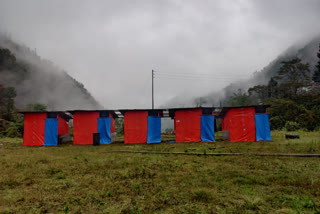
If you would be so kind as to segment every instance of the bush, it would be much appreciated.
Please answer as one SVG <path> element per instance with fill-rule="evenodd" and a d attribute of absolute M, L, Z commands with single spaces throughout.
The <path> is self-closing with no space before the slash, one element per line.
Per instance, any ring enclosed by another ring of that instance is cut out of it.
<path fill-rule="evenodd" d="M 285 125 L 286 130 L 289 131 L 295 131 L 299 129 L 300 127 L 298 123 L 296 122 L 291 121 L 287 121 Z"/>
<path fill-rule="evenodd" d="M 320 126 L 320 120 L 318 114 L 317 116 L 318 110 L 317 108 L 313 108 L 313 110 L 309 110 L 305 107 L 291 100 L 281 99 L 270 98 L 265 100 L 265 104 L 271 105 L 271 108 L 267 109 L 270 115 L 270 128 L 273 130 L 277 129 L 278 131 L 284 127 L 288 130 L 297 129 L 297 123 L 299 128 L 306 129 L 310 131 L 314 130 L 316 127 Z M 289 123 L 286 121 L 291 121 Z"/>
<path fill-rule="evenodd" d="M 280 130 L 284 127 L 285 123 L 285 121 L 284 121 L 278 116 L 273 116 L 275 117 L 271 117 L 270 120 L 270 129 L 273 130 Z"/>
<path fill-rule="evenodd" d="M 298 123 L 299 123 L 301 128 L 304 128 L 308 130 L 309 131 L 313 131 L 319 124 L 319 119 L 316 115 L 311 112 L 307 112 L 303 114 L 300 114 L 297 118 Z"/>

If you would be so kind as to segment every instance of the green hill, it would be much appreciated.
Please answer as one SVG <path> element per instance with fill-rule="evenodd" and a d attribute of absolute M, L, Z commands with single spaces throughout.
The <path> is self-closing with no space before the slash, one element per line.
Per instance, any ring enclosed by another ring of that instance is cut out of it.
<path fill-rule="evenodd" d="M 267 85 L 271 78 L 277 75 L 279 71 L 281 66 L 281 62 L 290 60 L 296 57 L 300 58 L 303 63 L 310 63 L 310 70 L 313 72 L 318 59 L 316 54 L 318 50 L 320 41 L 320 37 L 317 37 L 307 42 L 303 45 L 295 45 L 289 48 L 277 57 L 267 65 L 259 71 L 254 73 L 252 78 L 248 80 L 244 81 L 238 81 L 231 84 L 226 87 L 221 91 L 212 93 L 202 98 L 203 103 L 208 103 L 213 105 L 218 106 L 219 104 L 228 105 L 228 99 L 240 90 L 245 93 L 250 87 L 257 85 Z M 217 97 L 220 99 L 215 99 Z"/>
<path fill-rule="evenodd" d="M 6 36 L 0 35 L 0 85 L 7 87 L 13 87 L 17 90 L 17 95 L 15 102 L 17 108 L 24 108 L 27 104 L 38 103 L 46 104 L 49 110 L 85 109 L 97 109 L 102 108 L 101 106 L 93 97 L 84 86 L 84 85 L 73 78 L 66 72 L 57 67 L 53 63 L 38 56 L 36 52 L 25 46 L 14 42 Z"/>

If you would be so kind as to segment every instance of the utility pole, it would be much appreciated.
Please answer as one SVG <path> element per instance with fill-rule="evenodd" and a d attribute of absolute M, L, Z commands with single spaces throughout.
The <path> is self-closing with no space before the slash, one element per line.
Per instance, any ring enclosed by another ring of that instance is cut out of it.
<path fill-rule="evenodd" d="M 154 109 L 154 70 L 152 70 L 152 109 Z"/>

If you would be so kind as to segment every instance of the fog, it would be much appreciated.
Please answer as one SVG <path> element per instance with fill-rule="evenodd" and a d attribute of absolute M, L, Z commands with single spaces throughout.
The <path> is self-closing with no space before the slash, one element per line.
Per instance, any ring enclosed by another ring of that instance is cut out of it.
<path fill-rule="evenodd" d="M 290 46 L 301 43 L 319 35 L 320 1 L 316 0 L 303 1 L 299 0 L 242 0 L 226 1 L 222 0 L 212 1 L 158 1 L 154 0 L 136 1 L 64 1 L 60 0 L 52 1 L 32 0 L 28 1 L 2 0 L 0 4 L 0 32 L 8 34 L 13 40 L 26 45 L 33 49 L 39 55 L 55 63 L 55 65 L 67 71 L 69 75 L 82 82 L 91 94 L 106 108 L 151 108 L 151 69 L 156 70 L 155 87 L 155 107 L 165 106 L 175 101 L 178 106 L 193 98 L 216 92 L 218 97 L 220 90 L 232 82 L 252 77 L 253 73 L 260 70 Z M 186 73 L 195 75 L 189 78 L 172 77 L 171 73 Z"/>

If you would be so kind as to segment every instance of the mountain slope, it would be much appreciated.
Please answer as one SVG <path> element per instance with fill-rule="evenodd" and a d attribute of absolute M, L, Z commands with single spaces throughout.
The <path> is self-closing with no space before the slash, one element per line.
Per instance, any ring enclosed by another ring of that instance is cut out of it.
<path fill-rule="evenodd" d="M 52 62 L 43 59 L 33 51 L 26 47 L 15 43 L 7 37 L 2 35 L 0 38 L 0 47 L 1 51 L 0 60 L 0 84 L 6 87 L 10 86 L 15 87 L 17 94 L 15 101 L 18 108 L 23 108 L 28 104 L 39 103 L 46 104 L 49 110 L 87 109 L 98 109 L 102 108 L 101 106 L 84 87 L 81 83 L 76 80 L 64 71 L 56 67 Z"/>
<path fill-rule="evenodd" d="M 216 105 L 219 98 L 214 100 L 215 102 L 214 104 L 212 99 L 218 95 L 222 96 L 224 94 L 223 98 L 220 98 L 219 104 L 228 105 L 228 99 L 235 93 L 240 89 L 242 92 L 246 92 L 250 87 L 257 85 L 265 85 L 269 83 L 270 78 L 276 76 L 281 66 L 283 61 L 287 61 L 292 59 L 298 57 L 305 63 L 310 63 L 310 69 L 313 73 L 318 59 L 316 53 L 317 53 L 320 41 L 320 37 L 316 37 L 302 46 L 293 46 L 289 48 L 277 57 L 265 67 L 261 71 L 254 73 L 252 78 L 246 81 L 238 81 L 231 84 L 226 87 L 219 93 L 215 92 L 205 96 L 201 99 L 208 102 L 207 103 Z"/>
<path fill-rule="evenodd" d="M 259 72 L 260 75 L 262 75 L 268 79 L 276 75 L 279 70 L 281 66 L 281 62 L 283 61 L 287 61 L 296 57 L 300 58 L 305 63 L 309 63 L 310 65 L 310 70 L 313 71 L 317 62 L 317 58 L 316 53 L 317 53 L 320 41 L 320 37 L 319 37 L 312 40 L 307 43 L 302 47 L 292 47 L 290 48 L 279 56 L 268 65 Z"/>
<path fill-rule="evenodd" d="M 304 63 L 310 63 L 310 69 L 313 73 L 317 59 L 316 53 L 317 53 L 320 41 L 320 36 L 307 42 L 303 45 L 298 46 L 296 45 L 289 48 L 277 57 L 266 66 L 261 71 L 254 73 L 252 78 L 247 80 L 237 81 L 230 84 L 224 88 L 219 91 L 209 92 L 201 97 L 190 98 L 189 95 L 182 94 L 175 97 L 160 107 L 184 107 L 209 106 L 225 106 L 229 105 L 228 100 L 232 96 L 240 90 L 243 93 L 247 91 L 251 87 L 258 85 L 267 85 L 271 77 L 276 76 L 281 66 L 281 62 L 289 60 L 297 57 L 301 58 Z"/>

